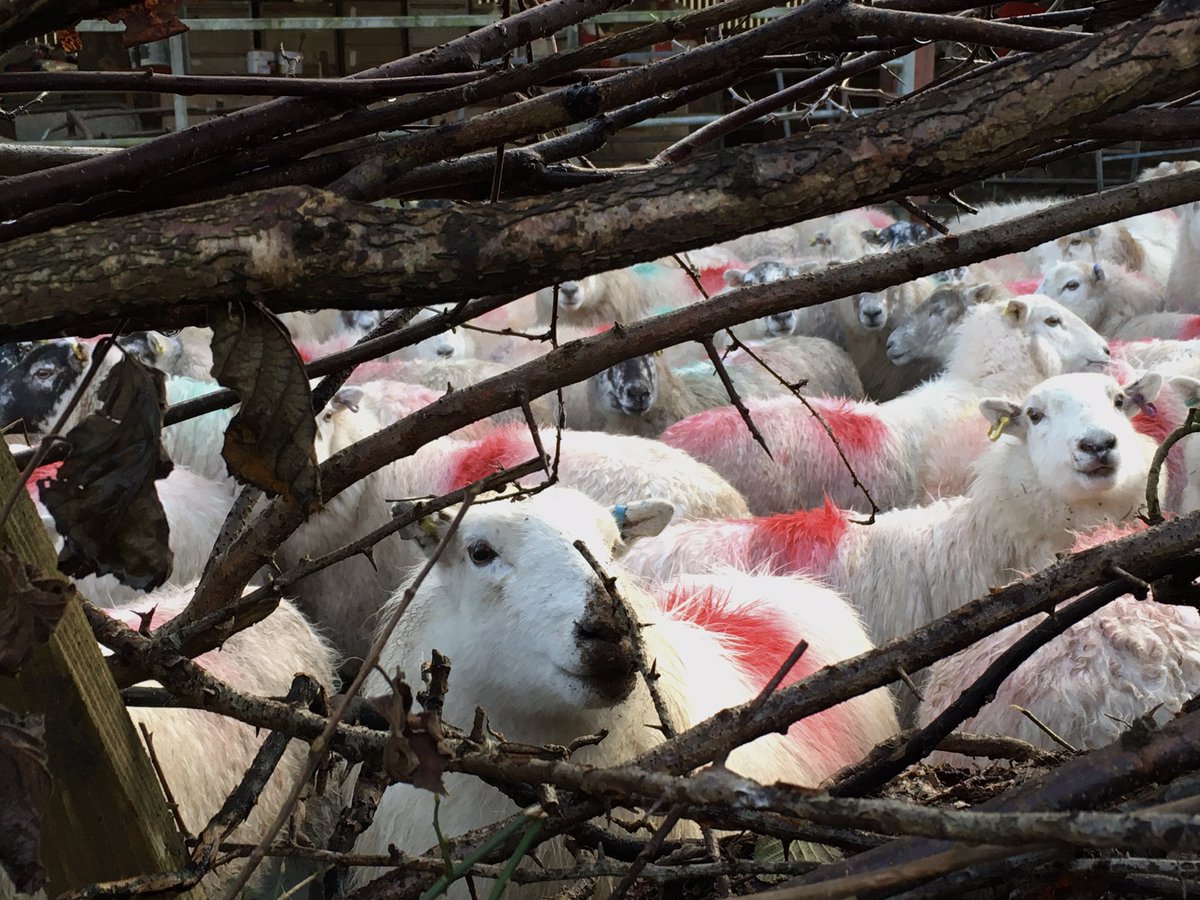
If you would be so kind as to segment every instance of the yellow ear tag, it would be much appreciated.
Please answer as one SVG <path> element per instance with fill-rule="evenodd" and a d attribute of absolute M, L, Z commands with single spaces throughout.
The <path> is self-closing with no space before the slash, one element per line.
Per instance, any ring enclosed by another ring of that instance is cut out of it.
<path fill-rule="evenodd" d="M 85 346 L 79 343 L 74 343 L 72 347 L 73 353 L 76 358 L 81 361 L 87 361 L 87 352 Z"/>
<path fill-rule="evenodd" d="M 424 517 L 418 524 L 419 529 L 428 536 L 435 538 L 440 537 L 436 524 L 431 517 Z"/>
<path fill-rule="evenodd" d="M 990 428 L 987 435 L 989 440 L 993 442 L 998 440 L 1008 425 L 1011 424 L 1011 419 L 1008 415 L 1000 417 L 996 423 Z"/>

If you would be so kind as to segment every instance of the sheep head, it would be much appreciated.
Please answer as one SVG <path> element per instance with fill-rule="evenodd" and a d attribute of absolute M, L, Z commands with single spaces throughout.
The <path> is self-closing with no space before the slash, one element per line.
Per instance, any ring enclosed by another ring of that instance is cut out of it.
<path fill-rule="evenodd" d="M 1111 355 L 1106 341 L 1077 315 L 1050 298 L 1038 293 L 1009 299 L 1003 307 L 1004 318 L 1010 327 L 1024 334 L 1032 344 L 1033 361 L 1040 371 L 1049 376 L 1066 372 L 1103 371 L 1108 364 Z"/>
<path fill-rule="evenodd" d="M 1069 506 L 1096 500 L 1106 507 L 1132 502 L 1135 508 L 1143 488 L 1149 461 L 1147 439 L 1137 433 L 1129 420 L 1157 397 L 1162 385 L 1162 376 L 1151 372 L 1122 387 L 1112 377 L 1088 372 L 1054 376 L 1036 387 L 1021 403 L 995 398 L 983 400 L 979 408 L 990 425 L 993 440 L 1005 435 L 1025 446 L 1033 476 L 1037 479 L 1040 490 Z"/>
<path fill-rule="evenodd" d="M 81 377 L 90 360 L 90 347 L 74 339 L 65 339 L 48 342 L 34 347 L 22 359 L 0 378 L 0 427 L 21 423 L 20 430 L 32 434 L 43 434 L 52 426 L 56 408 Z"/>
<path fill-rule="evenodd" d="M 635 687 L 636 663 L 630 629 L 651 619 L 654 610 L 641 591 L 617 578 L 617 589 L 627 601 L 628 612 L 613 601 L 603 581 L 575 545 L 580 541 L 604 571 L 617 576 L 616 560 L 634 539 L 661 532 L 675 511 L 672 504 L 658 500 L 634 501 L 610 510 L 573 489 L 552 487 L 529 498 L 473 503 L 452 532 L 454 510 L 433 514 L 402 535 L 414 539 L 430 557 L 438 546 L 444 548 L 418 592 L 410 615 L 426 620 L 436 620 L 430 644 L 453 658 L 460 683 L 469 684 L 470 700 L 495 712 L 501 709 L 536 709 L 551 715 L 571 715 L 573 710 L 607 707 L 623 701 Z"/>
<path fill-rule="evenodd" d="M 648 412 L 657 401 L 659 391 L 658 360 L 653 354 L 624 360 L 596 375 L 594 381 L 601 405 L 628 416 L 641 416 Z"/>

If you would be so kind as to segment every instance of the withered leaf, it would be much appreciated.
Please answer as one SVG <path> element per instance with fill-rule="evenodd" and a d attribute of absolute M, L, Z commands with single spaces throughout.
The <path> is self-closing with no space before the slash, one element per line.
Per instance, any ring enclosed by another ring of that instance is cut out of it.
<path fill-rule="evenodd" d="M 46 883 L 46 873 L 40 862 L 41 812 L 45 808 L 50 796 L 51 782 L 45 749 L 43 724 L 40 716 L 19 717 L 0 706 L 0 796 L 5 799 L 0 805 L 0 862 L 20 893 L 34 893 Z"/>
<path fill-rule="evenodd" d="M 173 35 L 188 32 L 188 27 L 177 17 L 179 0 L 144 0 L 142 2 L 118 9 L 107 20 L 114 23 L 121 22 L 126 26 L 122 36 L 123 46 L 127 48 L 146 43 L 165 39 Z"/>
<path fill-rule="evenodd" d="M 129 587 L 149 591 L 164 583 L 173 567 L 168 524 L 153 482 L 171 472 L 172 464 L 160 440 L 165 399 L 165 376 L 127 356 L 117 363 L 98 390 L 102 410 L 85 418 L 65 436 L 71 448 L 55 479 L 39 483 L 40 497 L 52 515 L 65 544 L 59 558 L 60 570 L 69 575 L 112 574 Z"/>
<path fill-rule="evenodd" d="M 445 743 L 439 714 L 430 712 L 412 713 L 412 692 L 398 670 L 392 684 L 395 690 L 389 695 L 369 699 L 370 704 L 389 722 L 390 734 L 384 748 L 383 762 L 384 770 L 392 781 L 410 783 L 416 787 L 444 795 L 446 791 L 442 778 L 446 763 L 451 754 Z"/>
<path fill-rule="evenodd" d="M 240 482 L 251 484 L 273 495 L 282 495 L 293 500 L 308 514 L 320 508 L 320 489 L 314 445 L 316 430 L 311 394 L 303 363 L 282 321 L 260 306 L 231 304 L 215 308 L 211 315 L 213 364 L 212 374 L 221 385 L 233 389 L 240 397 L 240 409 L 227 428 L 222 453 L 231 475 Z"/>
<path fill-rule="evenodd" d="M 0 550 L 0 675 L 13 675 L 27 659 L 35 643 L 47 642 L 64 611 L 69 596 L 67 583 L 60 579 L 46 577 L 34 566 L 27 564 L 6 550 Z"/>

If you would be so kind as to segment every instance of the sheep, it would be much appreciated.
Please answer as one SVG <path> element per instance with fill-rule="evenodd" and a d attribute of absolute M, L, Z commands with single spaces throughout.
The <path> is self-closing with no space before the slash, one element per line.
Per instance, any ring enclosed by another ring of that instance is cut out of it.
<path fill-rule="evenodd" d="M 375 613 L 419 557 L 412 545 L 390 536 L 374 546 L 370 558 L 359 554 L 316 572 L 291 585 L 298 606 L 326 631 L 335 646 L 350 660 L 362 659 L 369 648 Z M 280 547 L 275 557 L 284 570 L 321 556 L 363 536 L 391 521 L 391 500 L 405 496 L 395 463 L 358 481 L 325 502 L 323 508 L 309 517 Z M 317 417 L 316 455 L 319 463 L 379 429 L 379 422 L 369 412 L 356 406 L 342 393 L 337 394 Z"/>
<path fill-rule="evenodd" d="M 645 438 L 564 429 L 559 443 L 554 432 L 544 428 L 539 435 L 548 454 L 560 450 L 558 476 L 560 484 L 583 492 L 599 503 L 615 505 L 628 496 L 655 496 L 672 502 L 679 518 L 744 516 L 750 514 L 743 497 L 713 470 L 678 450 Z M 479 441 L 469 443 L 443 439 L 423 447 L 397 467 L 404 472 L 395 488 L 397 497 L 450 492 L 497 471 L 535 457 L 537 453 L 527 426 L 506 425 Z M 536 484 L 545 477 L 540 472 L 523 479 L 525 484 Z"/>
<path fill-rule="evenodd" d="M 1021 404 L 994 398 L 983 399 L 979 407 L 999 438 L 976 462 L 976 476 L 966 495 L 922 507 L 882 513 L 870 527 L 852 527 L 849 513 L 833 506 L 757 519 L 679 523 L 633 549 L 626 562 L 631 570 L 645 577 L 663 579 L 719 564 L 780 573 L 802 572 L 822 579 L 857 604 L 875 641 L 884 642 L 947 613 L 993 587 L 1054 561 L 1055 553 L 1072 547 L 1075 532 L 1133 516 L 1144 500 L 1144 484 L 1156 443 L 1135 431 L 1129 419 L 1158 395 L 1163 379 L 1153 372 L 1122 388 L 1112 377 L 1091 372 L 1053 376 L 1034 388 Z"/>
<path fill-rule="evenodd" d="M 1091 228 L 1085 231 L 1064 236 L 1035 248 L 1043 270 L 1059 260 L 1076 260 L 1091 263 L 1108 263 L 1119 265 L 1160 285 L 1167 284 L 1176 239 L 1177 223 L 1167 224 L 1162 216 L 1149 219 L 1143 216 Z M 1161 227 L 1156 228 L 1152 223 L 1160 223 Z"/>
<path fill-rule="evenodd" d="M 1087 751 L 1116 741 L 1136 719 L 1150 712 L 1161 726 L 1200 690 L 1200 612 L 1189 606 L 1163 604 L 1126 595 L 1113 601 L 1038 649 L 1002 683 L 991 701 L 959 727 L 965 731 L 1013 736 L 1052 751 L 1060 747 L 1015 708 L 1015 704 L 1028 710 L 1071 745 Z M 926 725 L 935 718 L 1003 652 L 1047 617 L 1040 613 L 974 643 L 965 650 L 931 666 L 918 713 L 919 724 Z M 1076 551 L 1122 535 L 1105 528 L 1076 545 Z"/>
<path fill-rule="evenodd" d="M 969 481 L 969 463 L 985 444 L 974 423 L 976 404 L 989 394 L 1025 391 L 1041 380 L 1063 372 L 1103 368 L 1110 356 L 1105 341 L 1073 314 L 1047 298 L 1033 295 L 975 307 L 964 321 L 946 372 L 940 378 L 883 405 L 817 398 L 809 401 L 836 435 L 843 453 L 882 510 L 921 502 L 926 494 L 945 495 L 961 492 Z M 862 510 L 870 508 L 822 426 L 799 400 L 780 399 L 748 402 L 749 412 L 775 457 L 768 457 L 751 437 L 736 410 L 727 407 L 698 414 L 666 429 L 660 439 L 712 466 L 744 495 L 756 516 L 815 506 L 827 495 L 839 506 Z"/>
<path fill-rule="evenodd" d="M 1168 308 L 1182 312 L 1196 312 L 1199 306 L 1197 285 L 1200 281 L 1200 200 L 1181 206 L 1179 232 L 1174 259 L 1166 283 L 1166 296 Z"/>
<path fill-rule="evenodd" d="M 924 366 L 896 367 L 887 356 L 887 340 L 899 321 L 933 292 L 935 284 L 931 279 L 925 278 L 888 288 L 880 292 L 864 292 L 836 301 L 834 307 L 846 337 L 847 350 L 859 371 L 865 391 L 871 398 L 882 401 L 890 400 L 921 383 L 937 371 Z"/>
<path fill-rule="evenodd" d="M 844 348 L 846 344 L 846 336 L 831 302 L 774 314 L 734 327 L 734 333 L 741 339 L 753 339 L 760 336 L 771 337 L 789 334 L 797 334 L 826 339 Z M 747 269 L 729 267 L 723 275 L 727 286 L 734 288 L 772 283 L 816 270 L 822 264 L 815 260 L 803 260 L 793 265 L 777 260 L 764 260 Z"/>
<path fill-rule="evenodd" d="M 927 299 L 903 316 L 887 339 L 886 352 L 892 365 L 903 366 L 917 361 L 941 369 L 949 359 L 957 336 L 957 328 L 969 310 L 981 303 L 1009 298 L 1016 295 L 1006 287 L 987 282 L 975 284 L 958 282 L 939 285 Z"/>
<path fill-rule="evenodd" d="M 1139 316 L 1161 312 L 1163 303 L 1161 289 L 1148 280 L 1117 265 L 1097 262 L 1063 261 L 1055 264 L 1049 269 L 1037 291 L 1056 300 L 1074 312 L 1100 333 L 1107 336 L 1117 334 L 1122 326 Z"/>
<path fill-rule="evenodd" d="M 570 428 L 654 437 L 667 427 L 700 412 L 729 403 L 729 396 L 711 363 L 697 363 L 675 370 L 657 353 L 622 361 L 592 378 L 564 390 L 565 421 Z M 776 348 L 758 348 L 753 351 L 791 382 L 806 381 L 809 390 L 862 396 L 862 388 L 843 350 L 822 339 L 797 337 Z M 727 371 L 740 397 L 791 396 L 791 391 L 747 355 L 734 353 Z M 534 410 L 540 422 L 550 425 L 555 420 L 557 405 L 549 395 L 535 404 Z"/>
<path fill-rule="evenodd" d="M 463 328 L 455 327 L 410 346 L 402 348 L 393 356 L 397 359 L 461 359 L 475 356 L 472 336 Z M 409 321 L 410 326 L 438 317 L 447 310 L 454 308 L 452 303 L 423 308 Z"/>
<path fill-rule="evenodd" d="M 119 337 L 117 342 L 148 365 L 156 367 L 168 375 L 182 376 L 203 381 L 212 381 L 211 329 L 205 328 L 190 327 L 182 329 L 176 336 L 153 331 L 137 332 Z"/>
<path fill-rule="evenodd" d="M 182 585 L 199 579 L 231 505 L 232 497 L 226 486 L 200 476 L 181 466 L 175 466 L 167 476 L 155 482 L 155 489 L 165 512 L 169 531 L 169 545 L 173 555 L 173 563 L 167 585 Z M 145 592 L 124 586 L 112 575 L 101 576 L 89 575 L 73 580 L 81 593 L 99 606 L 111 607 L 145 598 Z M 55 477 L 57 465 L 38 469 L 26 485 L 58 550 L 63 542 L 56 531 L 53 519 L 39 500 L 41 480 Z"/>
<path fill-rule="evenodd" d="M 460 389 L 507 371 L 509 366 L 488 360 L 465 358 L 440 358 L 434 359 L 417 359 L 393 362 L 385 361 L 368 361 L 357 366 L 347 380 L 348 384 L 363 384 L 370 381 L 384 379 L 409 383 L 443 391 L 448 388 Z"/>
<path fill-rule="evenodd" d="M 886 228 L 895 221 L 892 216 L 877 208 L 865 207 L 830 216 L 827 216 L 747 235 L 716 245 L 712 249 L 733 259 L 752 260 L 796 258 L 812 252 L 814 247 L 832 247 L 832 236 L 845 231 L 852 241 L 856 236 L 861 238 L 861 230 Z M 840 230 L 835 227 L 838 222 L 846 222 L 848 227 Z M 838 248 L 838 255 L 850 255 L 842 248 Z M 861 241 L 852 245 L 861 248 Z"/>
<path fill-rule="evenodd" d="M 640 264 L 628 268 L 613 270 L 558 284 L 558 323 L 572 326 L 588 326 L 607 325 L 615 321 L 629 323 L 668 311 L 703 298 L 689 274 L 672 260 Z M 551 324 L 554 302 L 554 286 L 548 286 L 536 292 L 537 326 L 547 327 Z M 719 287 L 719 272 L 724 266 L 717 266 L 717 281 L 709 281 L 713 288 Z M 702 279 L 709 273 L 702 269 L 699 273 Z"/>
<path fill-rule="evenodd" d="M 135 707 L 127 710 L 134 723 L 148 728 L 165 779 L 178 803 L 180 816 L 190 832 L 197 835 L 219 809 L 244 774 L 267 734 L 249 725 L 212 713 L 190 709 Z M 286 695 L 295 674 L 303 671 L 331 693 L 334 685 L 334 652 L 290 602 L 283 600 L 274 612 L 248 629 L 228 638 L 220 649 L 198 656 L 195 662 L 237 690 L 260 696 L 274 697 Z M 292 741 L 246 822 L 227 836 L 230 841 L 258 841 L 276 815 L 304 766 L 308 750 L 301 741 Z M 162 587 L 139 602 L 105 612 L 137 629 L 146 610 L 153 610 L 152 628 L 178 615 L 187 604 L 197 585 Z M 277 896 L 279 872 L 275 865 L 268 865 L 253 877 L 247 896 Z M 203 883 L 220 889 L 239 871 L 235 863 L 206 878 Z"/>
<path fill-rule="evenodd" d="M 443 392 L 422 386 L 387 380 L 376 380 L 342 387 L 336 395 L 337 404 L 357 411 L 361 407 L 377 420 L 380 427 L 391 425 L 444 396 Z M 494 429 L 496 423 L 490 418 L 477 421 L 452 432 L 450 436 L 466 440 L 476 440 L 484 437 Z"/>
<path fill-rule="evenodd" d="M 580 735 L 607 730 L 603 741 L 575 752 L 574 762 L 602 766 L 617 764 L 662 742 L 656 711 L 638 671 L 627 619 L 617 614 L 598 576 L 571 543 L 580 540 L 616 582 L 657 673 L 656 684 L 675 727 L 686 729 L 725 707 L 752 699 L 800 638 L 810 643 L 792 679 L 870 647 L 852 611 L 838 595 L 800 578 L 779 580 L 742 575 L 682 580 L 651 596 L 622 572 L 617 557 L 633 539 L 659 531 L 671 515 L 669 503 L 633 500 L 611 511 L 574 490 L 556 487 L 520 502 L 478 503 L 466 512 L 456 532 L 448 532 L 449 513 L 427 519 L 411 533 L 429 555 L 443 538 L 447 546 L 417 590 L 380 658 L 382 672 L 403 671 L 409 684 L 419 684 L 420 662 L 434 648 L 449 656 L 453 670 L 442 716 L 451 723 L 471 722 L 478 704 L 487 710 L 490 724 L 512 741 L 568 744 Z M 768 735 L 730 753 L 729 768 L 761 781 L 815 785 L 897 730 L 889 699 L 878 691 L 793 725 L 787 735 Z M 385 853 L 391 844 L 407 854 L 438 844 L 432 828 L 433 798 L 406 784 L 393 784 L 386 789 L 371 824 L 356 843 L 356 853 Z M 470 776 L 448 774 L 437 817 L 445 835 L 480 828 L 519 809 L 494 788 Z M 543 864 L 556 865 L 566 849 L 558 840 L 538 850 Z M 364 691 L 369 695 L 389 690 L 382 676 L 373 673 Z M 399 590 L 387 609 L 403 601 Z"/>
<path fill-rule="evenodd" d="M 1162 339 L 1176 341 L 1187 341 L 1200 337 L 1200 315 L 1169 311 L 1143 315 L 1130 319 L 1117 328 L 1114 334 L 1115 338 L 1126 341 L 1140 341 L 1150 339 Z"/>
<path fill-rule="evenodd" d="M 359 335 L 365 333 L 378 324 L 379 319 L 378 312 L 330 309 L 320 309 L 307 312 L 292 312 L 280 314 L 279 318 L 288 330 L 293 340 L 298 342 L 319 343 L 326 342 L 344 333 Z"/>

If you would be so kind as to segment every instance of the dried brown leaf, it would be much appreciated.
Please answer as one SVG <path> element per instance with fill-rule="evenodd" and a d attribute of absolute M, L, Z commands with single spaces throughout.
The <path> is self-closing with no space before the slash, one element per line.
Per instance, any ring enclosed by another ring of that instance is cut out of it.
<path fill-rule="evenodd" d="M 404 681 L 401 673 L 397 671 L 393 684 L 393 692 L 386 696 L 368 699 L 370 703 L 390 724 L 390 736 L 384 747 L 383 762 L 384 771 L 393 782 L 404 782 L 440 794 L 446 794 L 442 776 L 451 753 L 445 743 L 439 714 L 430 712 L 411 713 L 413 699 L 411 689 Z"/>
<path fill-rule="evenodd" d="M 20 893 L 34 893 L 46 883 L 46 873 L 40 862 L 41 826 L 41 810 L 45 809 L 50 796 L 51 782 L 45 749 L 43 724 L 40 716 L 19 717 L 0 706 L 0 799 L 0 862 Z"/>
<path fill-rule="evenodd" d="M 173 35 L 186 32 L 190 29 L 178 18 L 179 0 L 143 0 L 143 2 L 120 8 L 108 17 L 108 22 L 121 22 L 126 26 L 122 36 L 123 46 L 127 48 L 142 44 L 165 39 Z"/>
<path fill-rule="evenodd" d="M 71 448 L 55 479 L 40 482 L 40 497 L 53 516 L 64 543 L 58 566 L 67 575 L 114 574 L 122 583 L 140 590 L 151 590 L 163 584 L 173 568 L 173 555 L 168 544 L 169 528 L 153 482 L 171 472 L 172 464 L 160 440 L 165 399 L 164 375 L 126 356 L 114 367 L 97 392 L 103 408 L 84 419 L 65 436 Z"/>
<path fill-rule="evenodd" d="M 0 549 L 0 675 L 14 675 L 27 658 L 35 644 L 47 641 L 64 612 L 69 595 L 67 583 L 57 578 L 46 577 L 35 567 L 27 564 L 7 551 Z"/>
<path fill-rule="evenodd" d="M 222 453 L 232 477 L 275 495 L 283 495 L 297 502 L 307 514 L 320 508 L 320 489 L 314 445 L 316 430 L 311 394 L 303 363 L 282 322 L 259 305 L 228 305 L 215 310 L 211 318 L 212 331 L 213 375 L 221 385 L 233 389 L 240 397 L 241 407 L 228 426 Z"/>

